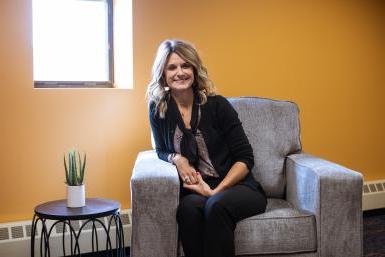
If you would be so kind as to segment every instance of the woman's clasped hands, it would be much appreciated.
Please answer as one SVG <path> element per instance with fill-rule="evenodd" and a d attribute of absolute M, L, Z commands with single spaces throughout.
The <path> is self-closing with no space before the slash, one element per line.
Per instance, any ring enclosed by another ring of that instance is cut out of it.
<path fill-rule="evenodd" d="M 214 190 L 212 190 L 208 184 L 202 179 L 202 177 L 199 172 L 196 172 L 197 181 L 198 182 L 194 184 L 190 184 L 184 183 L 183 186 L 185 188 L 194 191 L 197 193 L 202 195 L 208 197 L 212 196 L 214 194 Z"/>
<path fill-rule="evenodd" d="M 212 190 L 208 184 L 204 181 L 200 173 L 198 172 L 189 164 L 188 159 L 180 155 L 176 156 L 174 160 L 173 160 L 177 168 L 179 175 L 181 178 L 183 182 L 183 187 L 187 189 L 191 190 L 201 195 L 208 197 L 212 196 L 214 194 L 214 190 Z"/>

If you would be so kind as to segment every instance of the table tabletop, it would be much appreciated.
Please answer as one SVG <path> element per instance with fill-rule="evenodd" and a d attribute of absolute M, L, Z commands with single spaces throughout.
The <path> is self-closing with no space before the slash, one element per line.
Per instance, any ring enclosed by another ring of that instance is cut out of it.
<path fill-rule="evenodd" d="M 107 199 L 99 198 L 86 198 L 86 204 L 84 207 L 72 208 L 67 207 L 67 201 L 68 200 L 64 199 L 43 203 L 35 207 L 35 214 L 39 217 L 44 219 L 61 220 L 65 219 L 68 220 L 76 220 L 103 217 L 117 213 L 120 209 L 120 203 L 116 201 Z"/>

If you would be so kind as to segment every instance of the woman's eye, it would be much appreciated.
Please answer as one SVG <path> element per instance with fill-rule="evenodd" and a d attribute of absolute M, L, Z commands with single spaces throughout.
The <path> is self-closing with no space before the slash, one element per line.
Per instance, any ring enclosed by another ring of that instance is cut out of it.
<path fill-rule="evenodd" d="M 182 68 L 187 69 L 192 67 L 191 64 L 187 63 L 185 63 L 181 65 Z"/>
<path fill-rule="evenodd" d="M 167 70 L 171 70 L 169 71 L 174 70 L 176 69 L 176 66 L 174 65 L 169 65 L 168 67 L 167 65 Z"/>

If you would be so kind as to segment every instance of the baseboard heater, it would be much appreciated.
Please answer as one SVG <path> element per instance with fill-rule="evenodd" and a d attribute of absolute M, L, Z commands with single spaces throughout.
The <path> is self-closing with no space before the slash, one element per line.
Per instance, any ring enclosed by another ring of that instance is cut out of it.
<path fill-rule="evenodd" d="M 5 223 L 0 224 L 0 257 L 30 257 L 31 231 L 31 226 L 32 220 L 24 221 Z M 51 257 L 63 256 L 62 245 L 62 236 L 63 226 L 61 222 L 55 226 L 50 237 Z M 92 252 L 92 223 L 88 223 L 83 229 L 80 236 L 80 247 L 81 253 Z M 131 209 L 121 210 L 121 218 L 123 225 L 125 243 L 125 247 L 130 247 L 131 239 Z M 99 243 L 99 250 L 101 251 L 105 250 L 106 242 L 106 238 L 104 230 L 100 224 L 96 223 Z M 66 254 L 70 253 L 70 237 L 67 225 L 65 232 Z M 40 234 L 37 234 L 35 244 L 35 256 L 40 256 Z M 115 227 L 111 227 L 110 236 L 113 248 L 115 248 Z M 81 220 L 77 222 L 70 221 L 76 232 L 84 221 Z M 109 217 L 99 219 L 106 225 Z M 50 228 L 54 221 L 47 221 L 48 228 Z M 39 221 L 37 230 L 39 233 L 41 224 Z"/>
<path fill-rule="evenodd" d="M 385 208 L 385 180 L 376 180 L 374 181 L 365 181 L 363 187 L 363 202 L 362 207 L 363 211 L 378 209 Z"/>

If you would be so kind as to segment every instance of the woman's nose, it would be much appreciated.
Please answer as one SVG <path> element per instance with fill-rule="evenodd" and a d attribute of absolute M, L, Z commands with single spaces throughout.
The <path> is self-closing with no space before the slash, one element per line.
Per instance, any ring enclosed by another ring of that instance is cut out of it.
<path fill-rule="evenodd" d="M 184 78 L 186 75 L 184 71 L 182 70 L 184 69 L 179 68 L 177 71 L 176 76 L 180 79 L 184 79 Z"/>
<path fill-rule="evenodd" d="M 183 75 L 184 73 L 182 67 L 178 66 L 180 67 L 177 67 L 177 75 Z"/>

